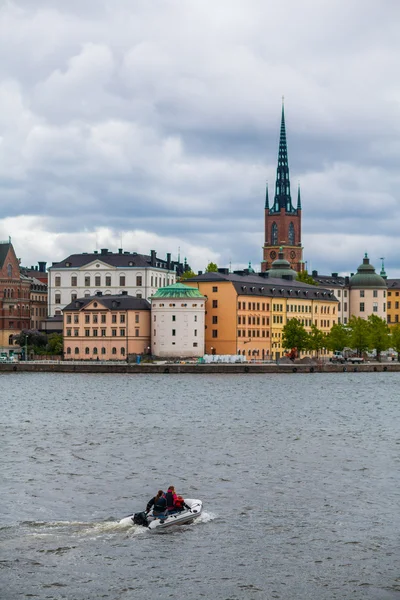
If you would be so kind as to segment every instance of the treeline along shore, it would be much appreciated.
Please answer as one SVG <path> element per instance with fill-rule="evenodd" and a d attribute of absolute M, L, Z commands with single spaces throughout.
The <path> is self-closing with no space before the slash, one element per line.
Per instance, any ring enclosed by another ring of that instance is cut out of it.
<path fill-rule="evenodd" d="M 36 372 L 41 373 L 45 372 L 60 373 L 101 373 L 146 374 L 235 374 L 269 374 L 278 373 L 295 374 L 306 373 L 313 374 L 317 373 L 378 372 L 400 372 L 400 362 L 389 362 L 385 363 L 371 362 L 357 365 L 347 364 L 318 363 L 314 364 L 280 364 L 273 363 L 255 364 L 251 363 L 245 364 L 180 364 L 174 363 L 168 364 L 152 364 L 100 363 L 87 362 L 83 363 L 61 362 L 24 362 L 0 364 L 0 374 L 7 373 Z"/>

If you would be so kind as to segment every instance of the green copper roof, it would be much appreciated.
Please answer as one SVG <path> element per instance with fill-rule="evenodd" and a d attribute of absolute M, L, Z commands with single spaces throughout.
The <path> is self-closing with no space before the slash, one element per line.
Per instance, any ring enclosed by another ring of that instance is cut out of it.
<path fill-rule="evenodd" d="M 283 247 L 279 247 L 278 259 L 274 260 L 270 268 L 267 272 L 269 277 L 284 278 L 294 280 L 297 278 L 297 272 L 291 268 L 290 262 L 284 259 Z"/>
<path fill-rule="evenodd" d="M 176 283 L 171 285 L 158 289 L 156 293 L 151 297 L 154 298 L 203 298 L 202 294 L 200 293 L 198 289 L 185 285 L 181 283 Z"/>
<path fill-rule="evenodd" d="M 350 282 L 350 287 L 355 288 L 386 288 L 387 286 L 385 280 L 379 275 L 375 271 L 375 267 L 369 263 L 369 259 L 366 253 L 362 264 L 357 268 L 357 273 L 351 277 Z"/>

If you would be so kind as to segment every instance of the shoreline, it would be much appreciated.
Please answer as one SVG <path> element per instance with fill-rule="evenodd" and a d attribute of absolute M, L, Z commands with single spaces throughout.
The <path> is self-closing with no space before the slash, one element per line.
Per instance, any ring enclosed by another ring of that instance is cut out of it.
<path fill-rule="evenodd" d="M 284 373 L 289 374 L 313 373 L 382 372 L 400 372 L 400 362 L 381 363 L 375 362 L 370 362 L 358 365 L 348 364 L 343 365 L 327 363 L 303 364 L 255 364 L 251 363 L 223 364 L 214 363 L 208 364 L 178 364 L 174 363 L 156 364 L 145 363 L 137 364 L 115 363 L 111 364 L 103 363 L 76 363 L 64 361 L 66 362 L 34 362 L 8 363 L 0 364 L 0 373 L 49 372 L 58 373 L 111 373 L 134 374 L 266 374 Z"/>

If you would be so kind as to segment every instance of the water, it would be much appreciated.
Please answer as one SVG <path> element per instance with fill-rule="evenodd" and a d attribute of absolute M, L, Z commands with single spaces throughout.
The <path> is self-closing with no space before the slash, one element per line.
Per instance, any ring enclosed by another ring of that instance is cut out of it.
<path fill-rule="evenodd" d="M 80 600 L 107 598 L 145 600 L 163 598 L 234 600 L 351 599 L 391 600 L 400 598 L 399 545 L 399 373 L 348 373 L 344 374 L 266 375 L 157 375 L 1 374 L 0 379 L 2 404 L 0 449 L 2 504 L 0 528 L 0 596 L 2 600 L 27 598 Z M 137 527 L 122 528 L 116 521 L 132 511 L 140 511 L 157 489 L 172 484 L 184 495 L 204 500 L 204 513 L 194 524 L 155 535 Z"/>

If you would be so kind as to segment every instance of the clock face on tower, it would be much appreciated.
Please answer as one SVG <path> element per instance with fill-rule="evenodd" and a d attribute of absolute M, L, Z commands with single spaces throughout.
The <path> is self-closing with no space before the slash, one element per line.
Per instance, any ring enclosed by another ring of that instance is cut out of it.
<path fill-rule="evenodd" d="M 295 259 L 296 255 L 296 252 L 292 250 L 290 253 L 290 257 L 293 259 Z"/>
<path fill-rule="evenodd" d="M 270 257 L 271 259 L 275 259 L 276 257 L 276 253 L 275 251 L 271 251 L 270 253 Z"/>

